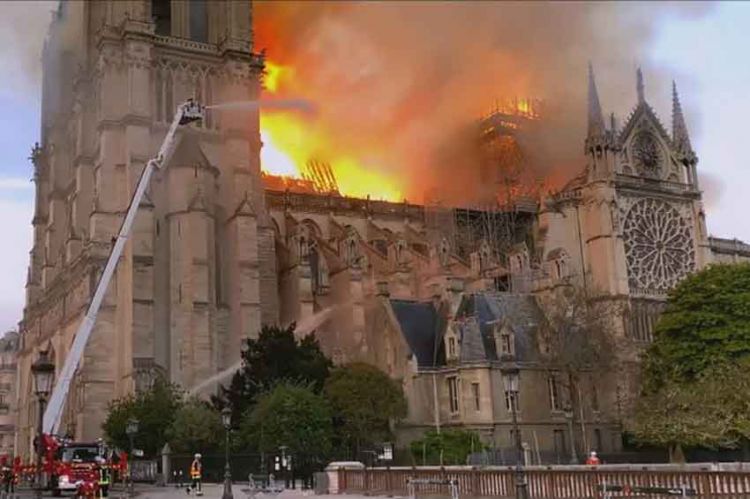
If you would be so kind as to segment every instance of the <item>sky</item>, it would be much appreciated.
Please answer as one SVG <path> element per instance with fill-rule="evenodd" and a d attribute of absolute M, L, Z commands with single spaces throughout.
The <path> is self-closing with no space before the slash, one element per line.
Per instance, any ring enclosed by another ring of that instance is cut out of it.
<path fill-rule="evenodd" d="M 750 105 L 747 95 L 750 84 L 750 71 L 746 51 L 750 44 L 750 30 L 742 27 L 750 25 L 750 3 L 730 2 L 716 5 L 701 16 L 666 16 L 658 20 L 656 37 L 651 44 L 647 61 L 622 61 L 628 65 L 640 64 L 658 66 L 672 74 L 678 85 L 694 147 L 700 159 L 699 167 L 710 234 L 722 237 L 736 237 L 750 242 L 750 217 L 745 213 L 749 203 L 745 197 L 750 178 L 744 154 Z M 21 317 L 25 296 L 25 282 L 32 239 L 31 226 L 34 190 L 31 182 L 32 170 L 28 157 L 32 146 L 39 138 L 40 96 L 40 72 L 39 57 L 46 27 L 55 2 L 38 1 L 0 3 L 0 46 L 5 47 L 0 53 L 0 67 L 4 68 L 0 91 L 0 230 L 2 241 L 0 248 L 0 332 L 15 328 Z M 666 126 L 670 128 L 671 96 L 649 94 L 647 86 L 647 99 L 656 109 Z M 596 73 L 600 89 L 607 84 L 606 74 Z"/>

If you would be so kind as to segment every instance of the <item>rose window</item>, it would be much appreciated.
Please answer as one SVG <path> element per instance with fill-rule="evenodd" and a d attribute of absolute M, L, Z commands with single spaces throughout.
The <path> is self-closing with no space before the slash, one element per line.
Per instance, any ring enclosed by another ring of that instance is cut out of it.
<path fill-rule="evenodd" d="M 687 220 L 679 214 L 677 210 L 665 202 L 651 199 L 637 201 L 627 212 L 623 225 L 624 242 L 630 286 L 635 290 L 664 293 L 695 268 L 695 256 L 691 230 Z"/>
<path fill-rule="evenodd" d="M 658 176 L 661 162 L 661 153 L 659 145 L 651 133 L 647 132 L 639 132 L 633 140 L 632 153 L 637 165 L 642 174 L 650 176 Z"/>

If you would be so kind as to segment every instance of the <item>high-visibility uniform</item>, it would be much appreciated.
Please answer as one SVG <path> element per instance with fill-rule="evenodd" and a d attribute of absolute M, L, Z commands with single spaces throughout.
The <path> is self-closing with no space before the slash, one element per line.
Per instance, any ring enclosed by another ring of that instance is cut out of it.
<path fill-rule="evenodd" d="M 203 495 L 202 490 L 202 465 L 199 459 L 194 459 L 191 465 L 190 470 L 190 474 L 192 482 L 191 489 L 196 490 L 196 495 L 200 496 Z"/>
<path fill-rule="evenodd" d="M 104 498 L 108 497 L 108 493 L 111 480 L 110 474 L 110 470 L 109 466 L 102 464 L 99 468 L 99 485 L 100 497 Z"/>
<path fill-rule="evenodd" d="M 4 463 L 2 468 L 3 482 L 3 488 L 6 493 L 14 492 L 15 479 L 13 471 L 11 467 Z"/>

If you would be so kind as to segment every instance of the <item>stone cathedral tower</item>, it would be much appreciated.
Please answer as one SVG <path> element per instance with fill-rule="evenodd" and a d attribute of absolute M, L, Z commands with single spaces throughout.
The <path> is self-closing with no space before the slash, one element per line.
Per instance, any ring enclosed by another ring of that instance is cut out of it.
<path fill-rule="evenodd" d="M 622 128 L 618 129 L 613 114 L 607 125 L 601 108 L 592 68 L 589 68 L 588 131 L 585 143 L 586 169 L 550 200 L 540 217 L 545 253 L 561 252 L 567 255 L 569 263 L 581 278 L 583 285 L 596 295 L 614 297 L 623 303 L 624 335 L 637 341 L 650 341 L 653 328 L 666 298 L 667 291 L 688 274 L 707 265 L 712 259 L 696 168 L 697 158 L 691 146 L 676 87 L 673 91 L 672 134 L 667 132 L 646 100 L 642 74 L 638 69 L 636 82 L 637 104 Z"/>
<path fill-rule="evenodd" d="M 252 100 L 258 96 L 264 59 L 253 52 L 251 0 L 122 0 L 110 2 L 61 2 L 51 24 L 43 55 L 44 72 L 41 140 L 32 153 L 36 186 L 36 211 L 19 361 L 20 382 L 18 454 L 28 455 L 37 408 L 32 396 L 30 367 L 41 350 L 49 349 L 59 371 L 93 290 L 145 162 L 156 153 L 177 104 L 192 96 L 206 104 Z M 61 429 L 85 440 L 98 437 L 107 402 L 147 385 L 159 373 L 187 388 L 239 359 L 240 338 L 257 332 L 261 323 L 275 323 L 278 314 L 273 233 L 263 197 L 259 160 L 260 141 L 258 111 L 209 111 L 204 122 L 183 131 L 170 166 L 155 175 L 137 217 L 135 228 L 98 316 L 93 334 L 69 394 Z"/>

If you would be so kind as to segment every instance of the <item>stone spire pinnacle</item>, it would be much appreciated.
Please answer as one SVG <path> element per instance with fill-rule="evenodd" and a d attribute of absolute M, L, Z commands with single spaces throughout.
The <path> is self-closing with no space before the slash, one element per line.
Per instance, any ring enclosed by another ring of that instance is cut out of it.
<path fill-rule="evenodd" d="M 682 153 L 691 153 L 692 151 L 689 135 L 681 107 L 677 90 L 676 84 L 673 80 L 673 99 L 672 122 L 673 127 L 672 134 L 672 139 L 676 150 Z"/>
<path fill-rule="evenodd" d="M 605 129 L 605 125 L 597 90 L 592 66 L 590 62 L 587 69 L 589 70 L 588 77 L 588 136 L 591 137 L 600 136 L 604 135 Z"/>
<path fill-rule="evenodd" d="M 637 70 L 637 88 L 638 104 L 645 103 L 645 96 L 644 87 L 643 76 L 640 66 Z"/>

